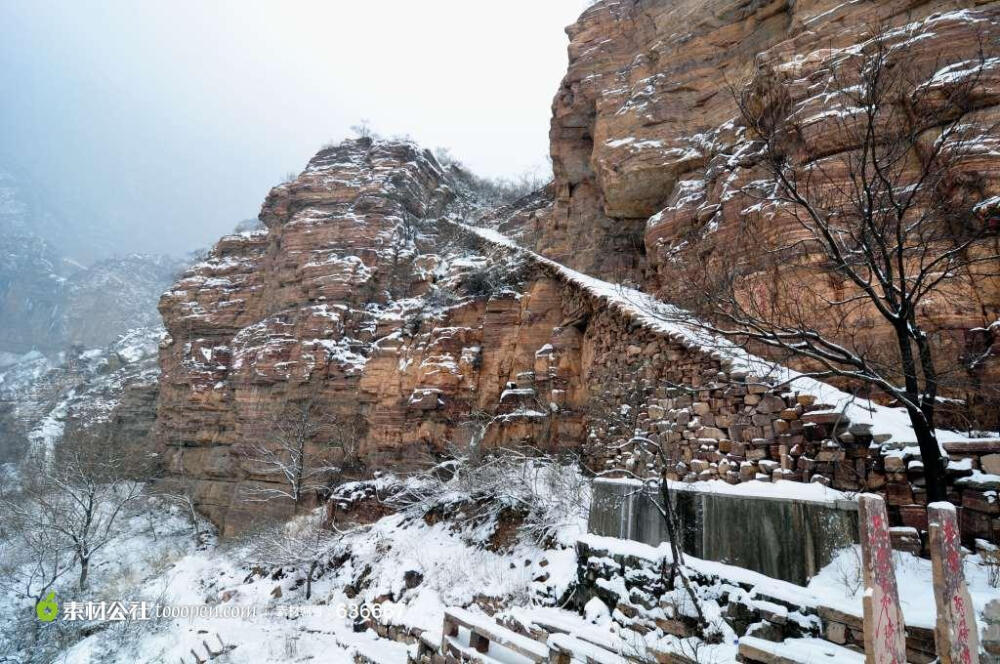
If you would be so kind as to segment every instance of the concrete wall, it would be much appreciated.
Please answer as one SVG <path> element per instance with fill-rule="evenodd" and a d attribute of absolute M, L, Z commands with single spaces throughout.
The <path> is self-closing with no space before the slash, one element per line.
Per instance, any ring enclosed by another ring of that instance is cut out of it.
<path fill-rule="evenodd" d="M 675 506 L 680 518 L 684 552 L 695 557 L 744 567 L 780 579 L 803 585 L 831 560 L 835 551 L 856 541 L 858 532 L 856 503 L 841 500 L 824 502 L 772 497 L 740 496 L 723 493 L 702 491 L 678 484 L 674 494 Z M 655 546 L 668 539 L 660 511 L 632 480 L 599 479 L 594 482 L 594 495 L 589 518 L 589 531 L 594 534 L 634 540 Z"/>

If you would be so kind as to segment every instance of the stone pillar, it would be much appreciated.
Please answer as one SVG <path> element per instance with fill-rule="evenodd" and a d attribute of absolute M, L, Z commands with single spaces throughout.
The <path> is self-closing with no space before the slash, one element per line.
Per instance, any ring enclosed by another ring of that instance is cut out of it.
<path fill-rule="evenodd" d="M 985 623 L 985 628 L 982 633 L 981 643 L 986 655 L 983 659 L 989 663 L 1000 662 L 1000 600 L 990 600 L 984 609 L 983 618 Z"/>
<path fill-rule="evenodd" d="M 864 583 L 864 635 L 866 664 L 906 664 L 905 627 L 899 604 L 885 502 L 881 497 L 873 494 L 862 494 L 859 498 L 859 523 Z"/>
<path fill-rule="evenodd" d="M 936 649 L 941 664 L 979 664 L 979 641 L 974 609 L 964 577 L 958 525 L 955 506 L 947 502 L 935 502 L 928 506 L 929 537 L 932 562 L 934 592 L 937 611 L 935 634 Z"/>

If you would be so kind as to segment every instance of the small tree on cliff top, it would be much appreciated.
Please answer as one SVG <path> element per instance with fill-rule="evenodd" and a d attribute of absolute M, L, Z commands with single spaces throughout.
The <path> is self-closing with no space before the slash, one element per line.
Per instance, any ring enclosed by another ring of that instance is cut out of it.
<path fill-rule="evenodd" d="M 986 271 L 997 263 L 997 198 L 988 198 L 989 185 L 976 170 L 975 159 L 994 150 L 998 139 L 975 112 L 987 102 L 980 86 L 985 72 L 998 64 L 979 51 L 973 59 L 944 66 L 922 67 L 907 59 L 906 34 L 875 29 L 860 50 L 839 56 L 821 117 L 805 117 L 791 105 L 790 82 L 763 75 L 735 94 L 743 121 L 759 149 L 756 159 L 765 176 L 743 190 L 758 201 L 742 213 L 743 232 L 755 248 L 751 256 L 730 256 L 699 268 L 685 304 L 708 321 L 709 330 L 800 359 L 813 377 L 845 379 L 885 393 L 907 411 L 922 455 L 929 501 L 945 499 L 944 464 L 934 429 L 940 389 L 961 374 L 961 366 L 946 366 L 937 355 L 926 323 L 937 303 L 969 292 L 973 281 L 996 277 Z M 868 332 L 879 317 L 892 330 L 890 343 L 880 343 Z M 827 269 L 830 282 L 802 277 L 819 267 Z M 835 147 L 833 156 L 816 156 L 817 144 Z"/>

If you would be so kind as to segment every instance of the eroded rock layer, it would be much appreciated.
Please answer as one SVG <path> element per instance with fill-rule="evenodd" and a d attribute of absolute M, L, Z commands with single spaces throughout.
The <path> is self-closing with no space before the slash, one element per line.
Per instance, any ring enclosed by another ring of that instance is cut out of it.
<path fill-rule="evenodd" d="M 844 182 L 836 170 L 837 157 L 852 148 L 840 127 L 844 102 L 833 68 L 851 54 L 860 52 L 874 27 L 882 25 L 893 63 L 912 69 L 915 83 L 946 88 L 962 84 L 962 75 L 976 75 L 969 121 L 984 128 L 983 146 L 961 161 L 958 179 L 975 184 L 977 200 L 990 201 L 997 193 L 996 127 L 998 3 L 901 0 L 886 2 L 842 2 L 835 0 L 729 2 L 710 0 L 608 0 L 594 4 L 570 29 L 569 69 L 554 100 L 550 136 L 555 178 L 555 205 L 536 236 L 536 250 L 574 268 L 611 280 L 629 279 L 671 301 L 694 270 L 714 261 L 752 260 L 762 244 L 794 233 L 794 218 L 769 211 L 763 237 L 743 234 L 745 219 L 759 199 L 743 195 L 748 183 L 765 178 L 751 133 L 744 127 L 736 99 L 743 90 L 762 91 L 779 82 L 790 92 L 781 121 L 800 129 L 796 149 L 799 161 L 823 159 L 835 182 Z M 952 390 L 950 396 L 980 400 L 978 417 L 984 426 L 996 426 L 996 398 L 981 387 L 1000 380 L 1000 285 L 990 269 L 974 271 L 958 291 L 935 299 L 922 310 L 948 371 L 957 365 L 969 390 Z M 794 278 L 835 300 L 845 281 L 820 261 L 804 257 Z M 874 345 L 889 342 L 890 330 L 875 319 L 865 328 Z M 997 251 L 995 235 L 986 240 L 981 251 Z M 823 311 L 815 311 L 816 324 L 822 327 Z"/>
<path fill-rule="evenodd" d="M 536 394 L 526 373 L 535 368 L 537 350 L 546 344 L 564 316 L 559 291 L 550 281 L 530 279 L 515 263 L 486 256 L 434 219 L 468 204 L 459 184 L 428 154 L 410 145 L 359 140 L 321 151 L 296 180 L 273 189 L 260 212 L 267 229 L 221 239 L 206 261 L 191 268 L 159 304 L 169 335 L 161 350 L 162 376 L 157 428 L 168 476 L 185 481 L 203 510 L 231 531 L 241 529 L 263 513 L 288 509 L 288 504 L 250 502 L 247 493 L 280 479 L 251 462 L 242 449 L 272 437 L 276 412 L 287 404 L 307 404 L 312 416 L 357 421 L 358 455 L 372 465 L 415 466 L 428 450 L 440 453 L 451 445 L 465 447 L 483 437 L 480 414 L 507 413 L 498 429 L 508 436 L 555 445 L 568 431 L 543 429 L 538 414 L 548 411 L 550 400 Z M 574 389 L 569 378 L 562 394 Z"/>
<path fill-rule="evenodd" d="M 305 405 L 315 417 L 355 418 L 358 460 L 368 469 L 404 470 L 439 458 L 452 447 L 461 452 L 527 445 L 547 451 L 576 450 L 591 469 L 642 475 L 659 472 L 658 461 L 643 448 L 644 441 L 663 447 L 676 462 L 667 474 L 677 480 L 821 482 L 845 490 L 873 489 L 887 494 L 895 522 L 915 526 L 926 498 L 911 439 L 880 420 L 888 411 L 853 422 L 841 394 L 826 404 L 813 392 L 752 375 L 739 353 L 694 340 L 656 312 L 665 305 L 638 291 L 623 290 L 520 249 L 495 232 L 461 225 L 472 204 L 460 185 L 412 145 L 360 141 L 322 151 L 296 181 L 273 190 L 262 212 L 268 230 L 223 238 L 204 263 L 194 266 L 160 302 L 169 334 L 162 346 L 157 428 L 170 484 L 190 493 L 199 507 L 231 534 L 295 508 L 288 500 L 259 501 L 260 489 L 280 488 L 285 478 L 243 453 L 247 445 L 274 442 L 273 416 L 286 404 Z M 995 539 L 1000 526 L 986 500 L 997 441 L 982 441 L 950 447 L 954 499 L 964 505 L 963 536 Z M 327 431 L 310 433 L 311 454 L 332 442 Z M 436 203 L 431 208 L 409 199 L 412 194 Z"/>
<path fill-rule="evenodd" d="M 740 188 L 758 175 L 727 83 L 760 85 L 771 71 L 795 81 L 797 112 L 819 116 L 801 149 L 833 154 L 844 146 L 829 143 L 815 86 L 823 87 L 830 58 L 860 42 L 864 24 L 911 25 L 915 60 L 946 48 L 958 58 L 996 24 L 997 4 L 898 1 L 878 3 L 606 0 L 593 5 L 570 30 L 570 67 L 553 105 L 551 141 L 555 180 L 550 187 L 511 206 L 484 210 L 461 175 L 412 145 L 360 139 L 322 150 L 296 179 L 271 190 L 260 213 L 265 229 L 225 237 L 164 296 L 159 306 L 169 334 L 161 349 L 162 376 L 155 436 L 162 449 L 167 476 L 228 532 L 243 530 L 257 519 L 292 510 L 287 501 L 256 502 L 251 497 L 282 479 L 246 457 L 246 448 L 274 438 L 274 418 L 290 403 L 315 415 L 355 422 L 352 450 L 340 449 L 342 466 L 350 453 L 370 468 L 415 466 L 428 452 L 525 443 L 548 449 L 582 448 L 592 466 L 632 471 L 656 466 L 628 441 L 638 427 L 683 459 L 673 474 L 679 479 L 822 481 L 844 489 L 874 489 L 889 494 L 896 523 L 909 523 L 925 497 L 910 440 L 897 440 L 893 455 L 869 426 L 848 422 L 828 403 L 757 383 L 707 350 L 692 347 L 612 307 L 581 281 L 539 259 L 469 234 L 453 221 L 489 226 L 561 263 L 612 282 L 630 281 L 669 300 L 692 265 L 747 251 L 737 233 L 746 208 Z M 931 320 L 952 355 L 963 353 L 975 339 L 978 377 L 992 381 L 999 287 L 983 278 L 963 297 L 944 302 Z M 995 442 L 952 450 L 955 500 L 975 503 L 986 488 L 976 476 L 991 463 Z M 987 509 L 970 508 L 962 529 L 966 537 L 996 537 L 1000 524 Z M 818 282 L 832 278 L 823 265 L 804 261 L 801 278 Z M 986 119 L 994 105 L 992 72 L 984 80 L 981 104 Z M 996 162 L 986 152 L 973 168 L 988 175 Z M 328 441 L 312 436 L 313 451 Z"/>

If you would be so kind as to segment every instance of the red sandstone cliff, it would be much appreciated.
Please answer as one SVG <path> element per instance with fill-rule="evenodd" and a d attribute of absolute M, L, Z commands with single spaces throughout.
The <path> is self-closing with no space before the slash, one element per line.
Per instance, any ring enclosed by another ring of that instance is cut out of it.
<path fill-rule="evenodd" d="M 604 1 L 593 6 L 570 28 L 570 69 L 554 101 L 551 140 L 555 181 L 547 191 L 495 211 L 481 208 L 462 175 L 411 145 L 358 140 L 320 151 L 298 178 L 271 191 L 260 213 L 267 230 L 225 237 L 163 297 L 160 306 L 169 335 L 161 350 L 162 379 L 156 433 L 169 479 L 193 492 L 197 503 L 229 533 L 243 528 L 262 513 L 287 511 L 289 505 L 248 503 L 248 492 L 275 480 L 238 454 L 241 446 L 269 439 L 268 422 L 286 403 L 307 404 L 313 412 L 360 418 L 359 451 L 369 467 L 413 465 L 423 453 L 458 446 L 526 443 L 542 447 L 606 447 L 588 450 L 590 460 L 612 466 L 648 461 L 609 447 L 628 435 L 615 415 L 628 405 L 635 420 L 685 460 L 678 476 L 698 479 L 821 478 L 841 488 L 885 489 L 900 512 L 923 499 L 919 480 L 880 456 L 870 425 L 835 424 L 814 400 L 754 386 L 712 352 L 690 347 L 613 308 L 563 271 L 457 232 L 450 219 L 487 225 L 571 267 L 614 281 L 630 280 L 667 298 L 690 263 L 739 250 L 732 241 L 742 208 L 734 191 L 754 173 L 752 162 L 739 159 L 747 141 L 726 83 L 749 79 L 755 72 L 779 70 L 803 80 L 801 101 L 810 104 L 809 82 L 823 81 L 829 54 L 858 42 L 864 21 L 917 22 L 928 36 L 914 45 L 914 58 L 927 50 L 970 48 L 981 28 L 993 29 L 998 3 L 984 3 L 973 13 L 953 12 L 961 3 L 720 2 Z M 976 308 L 957 302 L 943 308 L 940 326 L 965 336 L 997 319 L 997 285 L 985 282 L 975 290 Z M 973 510 L 966 535 L 993 537 L 1000 524 Z M 984 447 L 954 452 L 974 461 L 952 477 L 971 474 Z M 818 267 L 803 274 L 805 279 L 828 279 Z M 989 172 L 992 156 L 975 167 Z"/>
<path fill-rule="evenodd" d="M 570 28 L 569 69 L 554 100 L 550 135 L 555 177 L 555 203 L 550 215 L 537 225 L 535 249 L 570 266 L 612 280 L 629 279 L 668 300 L 677 298 L 692 269 L 736 256 L 752 264 L 763 242 L 794 233 L 795 224 L 789 215 L 774 215 L 762 238 L 740 234 L 749 208 L 758 201 L 743 194 L 746 184 L 766 177 L 755 153 L 760 151 L 741 119 L 734 93 L 750 86 L 759 91 L 778 80 L 791 93 L 784 122 L 802 129 L 798 149 L 800 161 L 822 159 L 836 169 L 837 157 L 853 148 L 837 130 L 837 114 L 829 111 L 839 103 L 833 67 L 861 43 L 872 26 L 885 26 L 895 59 L 937 86 L 952 77 L 934 75 L 951 63 L 976 62 L 981 45 L 988 59 L 972 94 L 976 109 L 969 119 L 988 132 L 996 125 L 998 97 L 996 47 L 1000 3 L 903 0 L 887 2 L 789 1 L 759 2 L 611 0 L 595 4 Z M 972 274 L 962 292 L 936 299 L 922 311 L 946 365 L 965 363 L 967 390 L 952 391 L 949 396 L 981 398 L 978 386 L 996 384 L 1000 378 L 1000 336 L 994 323 L 1000 319 L 1000 283 L 990 269 Z M 958 177 L 977 183 L 979 199 L 988 200 L 998 193 L 996 171 L 1000 165 L 991 136 L 983 149 L 963 160 Z M 794 276 L 813 291 L 843 292 L 844 279 L 818 261 L 804 258 Z M 997 426 L 995 394 L 982 403 L 978 414 L 983 425 Z M 875 320 L 868 333 L 875 344 L 889 336 L 889 329 Z M 822 328 L 824 311 L 815 311 L 816 324 Z M 847 176 L 833 173 L 833 185 Z M 996 251 L 995 236 L 985 249 Z M 986 361 L 965 362 L 986 355 Z"/>
<path fill-rule="evenodd" d="M 373 464 L 415 465 L 425 450 L 442 451 L 449 445 L 465 446 L 480 431 L 476 413 L 508 413 L 496 427 L 525 442 L 557 444 L 560 435 L 574 443 L 583 436 L 568 419 L 562 431 L 543 426 L 537 412 L 548 410 L 551 394 L 539 402 L 529 373 L 538 365 L 548 372 L 547 357 L 535 357 L 563 318 L 558 288 L 546 280 L 527 281 L 515 262 L 493 259 L 468 246 L 436 217 L 459 212 L 470 204 L 463 183 L 441 169 L 432 156 L 409 145 L 359 140 L 321 151 L 296 180 L 271 190 L 260 215 L 267 229 L 221 239 L 205 262 L 192 267 L 159 303 L 169 335 L 161 350 L 162 379 L 157 427 L 168 476 L 187 481 L 204 511 L 231 530 L 241 528 L 261 510 L 285 510 L 287 505 L 246 504 L 244 491 L 276 478 L 263 475 L 237 453 L 240 445 L 267 440 L 273 414 L 286 403 L 309 403 L 313 413 L 364 418 L 358 434 L 361 456 Z M 570 378 L 554 398 L 565 399 L 578 378 L 566 368 Z"/>

